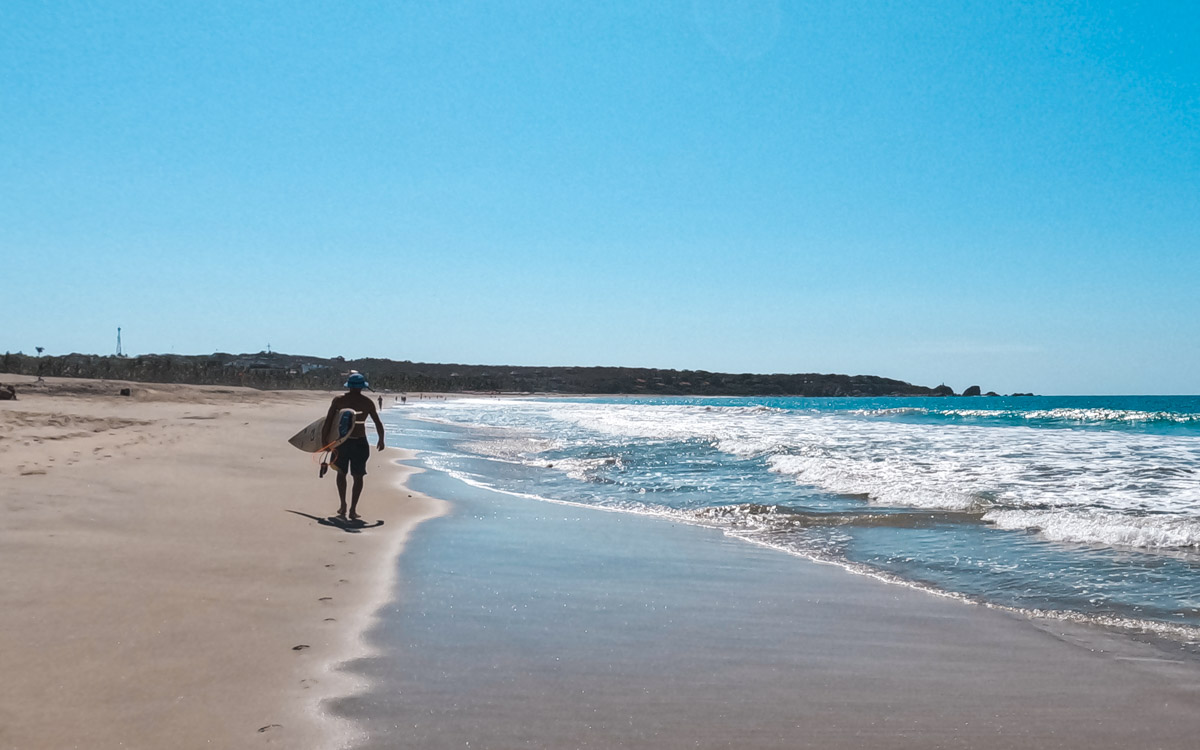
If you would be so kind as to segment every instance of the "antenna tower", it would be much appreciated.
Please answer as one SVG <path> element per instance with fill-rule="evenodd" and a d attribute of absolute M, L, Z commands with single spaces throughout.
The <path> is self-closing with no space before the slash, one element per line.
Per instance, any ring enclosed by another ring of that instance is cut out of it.
<path fill-rule="evenodd" d="M 121 329 L 119 326 L 117 329 L 117 336 L 116 357 L 123 357 L 121 338 Z"/>

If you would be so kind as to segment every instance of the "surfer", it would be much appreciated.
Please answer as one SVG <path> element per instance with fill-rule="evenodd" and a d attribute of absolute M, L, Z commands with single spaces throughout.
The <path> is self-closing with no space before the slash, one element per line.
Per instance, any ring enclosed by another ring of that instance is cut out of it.
<path fill-rule="evenodd" d="M 334 398 L 326 418 L 322 433 L 327 435 L 333 420 L 341 409 L 355 409 L 355 423 L 349 438 L 334 450 L 332 463 L 337 471 L 336 482 L 340 503 L 338 518 L 345 520 L 347 516 L 346 492 L 347 488 L 346 472 L 353 476 L 353 483 L 348 517 L 352 520 L 358 520 L 357 506 L 363 487 L 363 478 L 366 473 L 366 465 L 370 452 L 365 423 L 368 416 L 373 420 L 378 437 L 377 450 L 385 449 L 384 432 L 374 401 L 362 393 L 363 388 L 372 390 L 362 374 L 352 371 L 343 387 L 347 388 L 348 392 Z"/>

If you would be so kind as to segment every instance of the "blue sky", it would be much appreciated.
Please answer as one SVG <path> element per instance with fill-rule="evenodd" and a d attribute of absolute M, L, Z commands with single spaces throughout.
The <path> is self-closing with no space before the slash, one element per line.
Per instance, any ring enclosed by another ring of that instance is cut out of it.
<path fill-rule="evenodd" d="M 110 352 L 120 325 L 129 353 L 281 350 L 296 353 L 496 364 L 646 366 L 734 371 L 877 374 L 929 385 L 1059 393 L 1200 393 L 1200 5 L 1192 3 L 799 2 L 310 2 L 32 3 L 0 4 L 0 349 Z"/>

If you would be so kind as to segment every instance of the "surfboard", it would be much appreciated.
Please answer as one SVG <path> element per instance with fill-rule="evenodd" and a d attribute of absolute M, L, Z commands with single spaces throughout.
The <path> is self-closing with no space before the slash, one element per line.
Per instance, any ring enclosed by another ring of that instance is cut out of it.
<path fill-rule="evenodd" d="M 315 453 L 339 445 L 347 439 L 353 430 L 356 413 L 354 409 L 347 408 L 339 411 L 330 427 L 329 434 L 322 436 L 321 431 L 326 417 L 321 417 L 302 429 L 290 438 L 288 442 L 300 450 L 311 453 Z"/>

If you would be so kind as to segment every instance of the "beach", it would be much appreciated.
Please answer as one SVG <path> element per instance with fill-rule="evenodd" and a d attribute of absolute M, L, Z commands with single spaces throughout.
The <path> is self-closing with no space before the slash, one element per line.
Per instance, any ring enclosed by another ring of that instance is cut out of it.
<path fill-rule="evenodd" d="M 394 558 L 412 524 L 437 511 L 438 503 L 399 488 L 406 470 L 390 462 L 400 451 L 373 455 L 360 512 L 373 528 L 351 532 L 319 522 L 338 508 L 332 473 L 319 481 L 317 463 L 285 442 L 294 432 L 325 412 L 331 394 L 60 379 L 33 386 L 31 378 L 3 374 L 0 381 L 17 384 L 18 400 L 0 403 L 0 676 L 0 748 L 338 747 L 353 739 L 353 728 L 320 710 L 321 700 L 358 690 L 357 678 L 338 672 L 336 664 L 365 652 L 360 633 L 376 608 L 390 596 Z"/>
<path fill-rule="evenodd" d="M 1192 656 L 1088 626 L 994 609 L 818 563 L 706 526 L 493 492 L 427 466 L 435 432 L 448 445 L 502 433 L 417 422 L 414 408 L 384 409 L 392 448 L 372 457 L 361 509 L 367 528 L 345 530 L 324 520 L 337 509 L 333 480 L 285 439 L 324 411 L 332 394 L 54 379 L 41 386 L 7 374 L 0 381 L 17 383 L 19 398 L 0 405 L 0 748 L 336 747 L 633 748 L 1188 748 L 1200 730 L 1200 669 Z"/>

